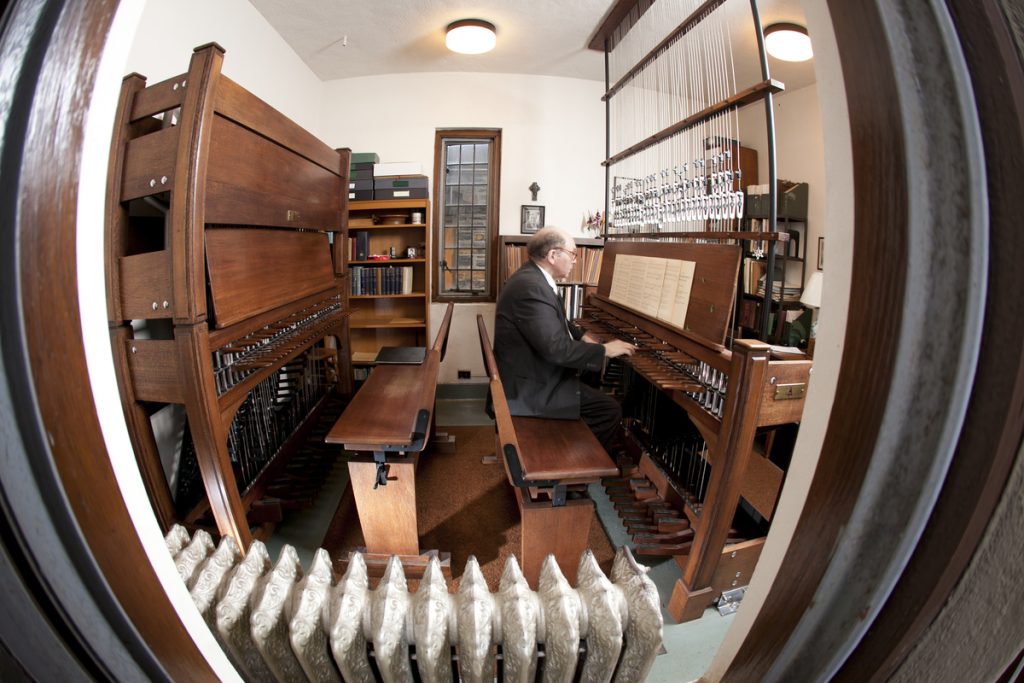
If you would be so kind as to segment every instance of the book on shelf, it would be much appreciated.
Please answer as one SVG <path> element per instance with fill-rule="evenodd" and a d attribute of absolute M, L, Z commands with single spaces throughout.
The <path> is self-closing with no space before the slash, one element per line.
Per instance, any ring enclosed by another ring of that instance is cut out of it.
<path fill-rule="evenodd" d="M 802 292 L 802 288 L 795 286 L 784 285 L 780 283 L 773 283 L 772 292 L 773 299 L 789 302 L 798 302 Z M 757 291 L 757 296 L 764 296 L 765 289 L 762 281 Z"/>
<path fill-rule="evenodd" d="M 351 294 L 356 296 L 373 295 L 388 295 L 409 294 L 413 293 L 413 287 L 414 271 L 413 266 L 399 266 L 390 265 L 381 267 L 369 266 L 351 266 Z"/>
<path fill-rule="evenodd" d="M 603 248 L 577 245 L 577 259 L 566 278 L 567 282 L 579 282 L 596 285 L 599 277 L 603 253 Z M 502 256 L 504 264 L 503 275 L 503 280 L 509 279 L 528 259 L 525 243 L 504 243 Z"/>
<path fill-rule="evenodd" d="M 369 231 L 361 230 L 356 232 L 355 236 L 356 242 L 355 260 L 362 261 L 367 260 L 369 251 Z"/>
<path fill-rule="evenodd" d="M 772 297 L 784 301 L 798 301 L 802 293 L 802 283 L 792 277 L 786 279 L 783 265 L 776 261 L 772 286 Z M 743 283 L 745 292 L 763 297 L 765 292 L 765 275 L 767 268 L 764 260 L 746 258 L 743 265 Z"/>

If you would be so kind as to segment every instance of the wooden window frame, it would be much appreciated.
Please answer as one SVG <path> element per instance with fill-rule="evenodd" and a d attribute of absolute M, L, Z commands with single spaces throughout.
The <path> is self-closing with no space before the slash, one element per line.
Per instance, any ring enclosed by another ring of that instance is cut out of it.
<path fill-rule="evenodd" d="M 502 129 L 480 128 L 446 128 L 436 130 L 434 151 L 433 224 L 433 236 L 432 300 L 437 303 L 458 302 L 486 303 L 495 301 L 497 294 L 497 239 L 500 232 L 499 225 L 501 147 Z M 448 293 L 443 290 L 440 276 L 441 264 L 444 259 L 444 167 L 445 163 L 444 140 L 453 138 L 488 140 L 493 147 L 488 172 L 489 197 L 488 204 L 488 261 L 487 292 L 481 295 Z"/>

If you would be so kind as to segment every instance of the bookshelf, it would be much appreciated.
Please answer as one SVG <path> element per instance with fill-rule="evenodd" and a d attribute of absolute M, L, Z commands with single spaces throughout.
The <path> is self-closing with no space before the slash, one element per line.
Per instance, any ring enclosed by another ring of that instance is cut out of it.
<path fill-rule="evenodd" d="M 768 342 L 784 343 L 786 323 L 804 312 L 804 308 L 800 301 L 807 268 L 808 241 L 807 220 L 808 184 L 788 181 L 778 181 L 778 202 L 777 231 L 788 233 L 788 241 L 778 243 L 780 249 L 776 252 L 771 301 L 771 317 Z M 758 246 L 766 250 L 768 243 L 751 241 L 743 259 L 737 324 L 743 336 L 757 337 L 761 307 L 764 301 L 764 284 L 762 280 L 766 269 L 766 260 L 755 250 Z M 746 229 L 756 233 L 768 230 L 768 195 L 749 193 L 754 188 L 748 188 L 745 223 Z"/>
<path fill-rule="evenodd" d="M 571 320 L 579 316 L 588 288 L 596 288 L 598 282 L 603 252 L 603 240 L 588 238 L 574 238 L 577 250 L 577 259 L 572 270 L 566 280 L 557 284 L 566 310 L 567 318 Z M 526 244 L 531 235 L 501 235 L 500 239 L 498 288 L 499 292 L 505 281 L 528 260 Z"/>
<path fill-rule="evenodd" d="M 353 365 L 371 365 L 380 348 L 387 346 L 425 346 L 429 325 L 430 282 L 428 264 L 430 249 L 430 215 L 429 199 L 380 200 L 350 201 L 348 205 L 348 227 L 345 253 L 349 283 L 349 297 L 352 314 L 349 323 Z M 411 257 L 407 256 L 409 248 L 415 251 Z M 414 223 L 414 215 L 420 219 Z"/>

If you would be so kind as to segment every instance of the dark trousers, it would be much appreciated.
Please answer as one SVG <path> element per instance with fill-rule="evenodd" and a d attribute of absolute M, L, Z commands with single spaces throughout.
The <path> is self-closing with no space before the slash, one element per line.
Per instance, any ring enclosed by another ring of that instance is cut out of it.
<path fill-rule="evenodd" d="M 580 387 L 580 408 L 581 418 L 588 426 L 602 445 L 608 450 L 619 427 L 622 417 L 621 408 L 617 400 L 611 396 L 593 387 L 581 382 Z"/>

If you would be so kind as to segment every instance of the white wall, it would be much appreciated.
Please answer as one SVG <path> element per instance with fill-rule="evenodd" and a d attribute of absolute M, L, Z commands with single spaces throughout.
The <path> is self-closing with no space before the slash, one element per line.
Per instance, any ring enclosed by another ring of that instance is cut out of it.
<path fill-rule="evenodd" d="M 355 152 L 376 152 L 382 161 L 409 161 L 421 163 L 432 184 L 435 134 L 437 128 L 499 128 L 502 132 L 499 226 L 500 234 L 520 234 L 520 207 L 524 204 L 544 205 L 546 222 L 580 235 L 583 215 L 602 210 L 604 199 L 604 122 L 603 87 L 600 81 L 508 74 L 450 73 L 416 73 L 345 79 L 325 83 L 324 114 L 325 141 L 333 147 L 349 147 Z M 457 369 L 469 369 L 475 381 L 485 376 L 474 316 L 481 312 L 492 328 L 494 305 L 457 305 L 450 331 L 446 358 L 439 379 L 442 383 L 457 383 Z M 445 308 L 435 304 L 431 309 L 431 339 L 436 332 Z M 542 188 L 534 202 L 528 187 L 535 181 Z"/>
<path fill-rule="evenodd" d="M 773 97 L 775 125 L 777 178 L 809 184 L 806 263 L 805 279 L 816 270 L 818 238 L 826 233 L 825 164 L 822 125 L 817 85 L 813 84 L 798 90 L 784 92 Z M 758 150 L 759 184 L 768 184 L 767 134 L 764 117 L 764 105 L 759 103 L 740 109 L 740 138 L 743 145 Z"/>
<path fill-rule="evenodd" d="M 433 176 L 434 139 L 437 128 L 500 128 L 502 133 L 499 231 L 503 234 L 519 234 L 521 204 L 539 204 L 546 207 L 546 222 L 579 234 L 582 215 L 602 209 L 604 198 L 604 106 L 600 99 L 604 89 L 599 81 L 509 74 L 459 73 L 416 73 L 366 77 L 332 81 L 325 84 L 325 141 L 333 147 L 349 147 L 355 152 L 377 152 L 382 162 L 407 161 L 422 163 L 425 175 Z M 535 180 L 542 189 L 534 202 L 528 188 Z"/>
<path fill-rule="evenodd" d="M 322 103 L 323 84 L 250 3 L 245 0 L 150 0 L 146 3 L 125 72 L 138 72 L 152 84 L 186 71 L 194 48 L 215 41 L 226 51 L 222 72 L 321 139 Z"/>

